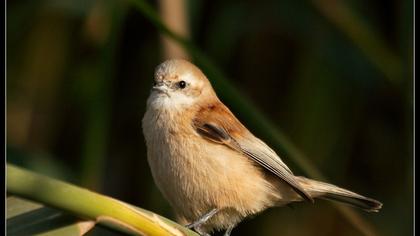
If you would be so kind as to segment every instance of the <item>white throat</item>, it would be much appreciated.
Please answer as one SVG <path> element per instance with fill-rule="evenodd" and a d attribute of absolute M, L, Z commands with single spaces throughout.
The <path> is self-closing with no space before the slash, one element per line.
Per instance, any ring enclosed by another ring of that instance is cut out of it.
<path fill-rule="evenodd" d="M 191 106 L 194 102 L 194 98 L 190 97 L 178 92 L 174 92 L 168 91 L 168 93 L 163 93 L 156 91 L 152 91 L 147 101 L 147 105 L 149 109 L 151 109 L 159 111 L 168 110 L 168 109 L 181 111 Z"/>

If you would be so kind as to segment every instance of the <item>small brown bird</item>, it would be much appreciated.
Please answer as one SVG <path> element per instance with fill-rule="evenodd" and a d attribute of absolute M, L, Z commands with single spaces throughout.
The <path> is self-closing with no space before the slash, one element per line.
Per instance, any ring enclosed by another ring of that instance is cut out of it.
<path fill-rule="evenodd" d="M 180 223 L 184 223 L 202 235 L 208 235 L 215 230 L 226 230 L 224 235 L 229 235 L 233 228 L 245 217 L 258 213 L 270 207 L 283 206 L 293 202 L 305 200 L 311 202 L 319 198 L 343 202 L 370 212 L 376 212 L 383 206 L 380 202 L 330 184 L 294 175 L 273 150 L 249 131 L 218 98 L 209 81 L 200 69 L 187 61 L 178 59 L 165 61 L 156 68 L 154 83 L 147 105 L 147 110 L 142 121 L 143 132 L 146 140 L 148 161 L 155 183 L 174 209 Z"/>

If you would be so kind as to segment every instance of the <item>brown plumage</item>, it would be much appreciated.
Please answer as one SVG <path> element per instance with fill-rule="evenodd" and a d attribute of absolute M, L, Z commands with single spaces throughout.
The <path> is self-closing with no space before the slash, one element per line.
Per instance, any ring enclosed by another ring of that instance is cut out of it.
<path fill-rule="evenodd" d="M 148 151 L 148 161 L 155 181 L 159 189 L 175 210 L 180 222 L 190 224 L 199 234 L 206 234 L 215 230 L 227 229 L 227 235 L 243 218 L 260 212 L 269 207 L 280 206 L 293 202 L 305 200 L 312 202 L 315 197 L 342 202 L 370 211 L 377 211 L 382 207 L 381 203 L 333 185 L 294 175 L 273 150 L 249 131 L 218 98 L 206 76 L 195 65 L 183 60 L 169 60 L 158 66 L 155 75 L 155 84 L 147 103 L 147 109 L 142 125 Z"/>

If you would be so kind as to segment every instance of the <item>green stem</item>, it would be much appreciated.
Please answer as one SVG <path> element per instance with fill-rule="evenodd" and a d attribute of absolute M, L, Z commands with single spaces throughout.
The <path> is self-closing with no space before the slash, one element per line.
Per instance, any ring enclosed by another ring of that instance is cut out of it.
<path fill-rule="evenodd" d="M 71 213 L 86 219 L 95 221 L 106 226 L 128 233 L 136 235 L 198 235 L 193 232 L 169 220 L 154 213 L 138 208 L 117 200 L 62 181 L 28 171 L 7 163 L 7 190 L 9 193 L 24 197 Z"/>

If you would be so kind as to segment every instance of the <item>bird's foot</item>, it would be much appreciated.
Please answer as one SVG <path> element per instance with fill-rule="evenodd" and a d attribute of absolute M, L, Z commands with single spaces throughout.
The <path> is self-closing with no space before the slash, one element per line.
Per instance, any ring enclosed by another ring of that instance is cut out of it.
<path fill-rule="evenodd" d="M 211 236 L 210 234 L 206 232 L 199 226 L 198 227 L 194 227 L 194 231 L 196 232 L 201 236 Z"/>
<path fill-rule="evenodd" d="M 225 231 L 224 236 L 230 236 L 231 233 L 234 228 L 234 226 L 231 226 Z"/>
<path fill-rule="evenodd" d="M 213 209 L 201 217 L 197 220 L 192 223 L 185 226 L 185 227 L 189 228 L 189 229 L 198 227 L 205 223 L 213 216 L 218 212 L 218 209 L 215 208 Z"/>
<path fill-rule="evenodd" d="M 185 226 L 186 228 L 193 229 L 199 234 L 202 236 L 209 236 L 211 235 L 202 230 L 201 226 L 205 223 L 220 210 L 217 209 L 215 208 L 210 211 L 202 216 L 197 220 Z"/>

